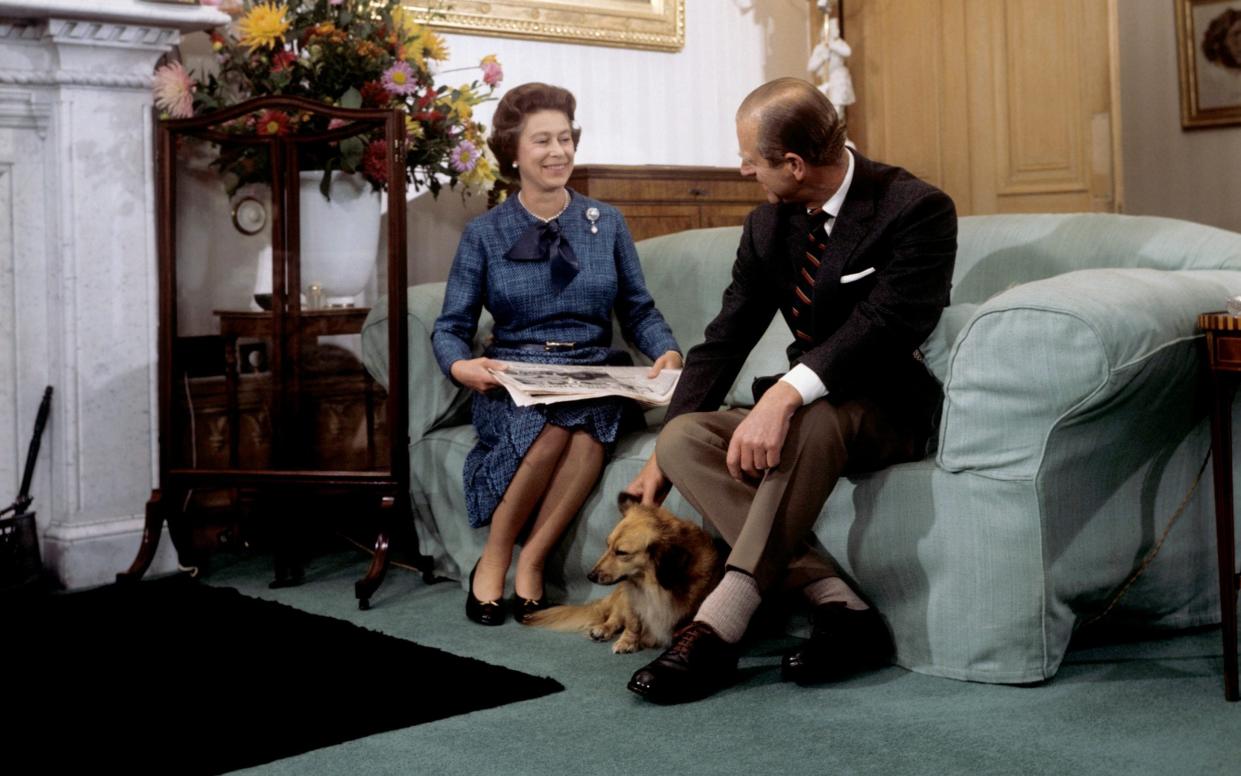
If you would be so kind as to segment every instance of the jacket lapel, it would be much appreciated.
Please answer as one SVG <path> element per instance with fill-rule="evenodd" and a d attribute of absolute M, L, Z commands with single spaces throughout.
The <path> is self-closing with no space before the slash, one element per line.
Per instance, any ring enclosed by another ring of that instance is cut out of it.
<path fill-rule="evenodd" d="M 816 294 L 835 289 L 848 262 L 870 230 L 870 224 L 875 210 L 873 181 L 869 160 L 854 151 L 855 161 L 854 176 L 845 200 L 833 224 L 824 259 L 816 275 Z"/>

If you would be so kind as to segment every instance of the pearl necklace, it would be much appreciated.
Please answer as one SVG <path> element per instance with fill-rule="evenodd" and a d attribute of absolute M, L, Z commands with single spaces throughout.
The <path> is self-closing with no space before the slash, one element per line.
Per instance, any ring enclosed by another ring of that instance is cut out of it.
<path fill-rule="evenodd" d="M 520 189 L 517 194 L 517 198 L 519 203 L 524 210 L 533 217 L 544 223 L 548 223 L 560 217 L 567 209 L 571 201 L 571 196 L 566 188 L 565 193 L 565 202 L 563 207 L 553 216 L 549 218 L 544 218 L 534 213 L 525 205 L 521 195 Z"/>

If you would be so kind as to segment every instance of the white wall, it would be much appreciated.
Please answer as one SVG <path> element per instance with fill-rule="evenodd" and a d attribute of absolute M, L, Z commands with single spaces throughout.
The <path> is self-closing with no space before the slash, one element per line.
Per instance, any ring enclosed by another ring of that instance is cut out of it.
<path fill-rule="evenodd" d="M 1180 100 L 1174 6 L 1172 0 L 1122 0 L 1118 5 L 1123 153 L 1126 211 L 1135 214 L 1170 216 L 1241 231 L 1241 126 L 1182 131 L 1180 124 Z"/>
<path fill-rule="evenodd" d="M 738 160 L 733 118 L 736 107 L 748 92 L 765 81 L 784 76 L 806 77 L 805 64 L 809 55 L 809 0 L 686 0 L 686 46 L 676 53 L 536 41 L 476 35 L 445 35 L 452 57 L 441 69 L 472 66 L 488 54 L 496 54 L 505 69 L 504 89 L 531 81 L 542 81 L 567 87 L 578 99 L 577 119 L 584 131 L 576 163 L 734 166 Z M 483 211 L 483 203 L 476 198 L 462 206 L 459 197 L 447 192 L 436 202 L 426 195 L 412 199 L 409 212 L 410 282 L 419 283 L 445 279 L 465 221 Z M 454 84 L 476 77 L 476 72 L 446 74 L 440 82 Z M 479 119 L 489 124 L 494 102 L 478 110 Z"/>

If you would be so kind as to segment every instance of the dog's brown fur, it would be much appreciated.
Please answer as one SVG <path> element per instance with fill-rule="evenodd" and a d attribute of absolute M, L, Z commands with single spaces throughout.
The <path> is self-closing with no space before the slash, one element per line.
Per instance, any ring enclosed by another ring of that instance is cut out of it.
<path fill-rule="evenodd" d="M 668 645 L 675 630 L 690 618 L 720 578 L 720 560 L 710 537 L 703 529 L 660 508 L 645 506 L 624 492 L 618 500 L 622 518 L 608 537 L 606 550 L 587 577 L 596 584 L 618 586 L 609 596 L 582 605 L 556 606 L 536 613 L 525 621 L 530 625 L 568 632 L 583 632 L 599 642 L 616 638 L 612 651 L 618 654 Z"/>

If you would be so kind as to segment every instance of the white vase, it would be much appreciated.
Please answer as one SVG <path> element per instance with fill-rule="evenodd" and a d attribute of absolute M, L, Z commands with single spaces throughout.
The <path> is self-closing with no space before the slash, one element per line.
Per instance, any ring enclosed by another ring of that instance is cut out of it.
<path fill-rule="evenodd" d="M 361 175 L 333 171 L 329 199 L 324 197 L 319 188 L 323 173 L 319 171 L 300 172 L 300 272 L 301 290 L 305 298 L 313 301 L 316 297 L 310 293 L 312 285 L 318 284 L 323 306 L 354 306 L 376 267 L 381 225 L 381 197 Z"/>

